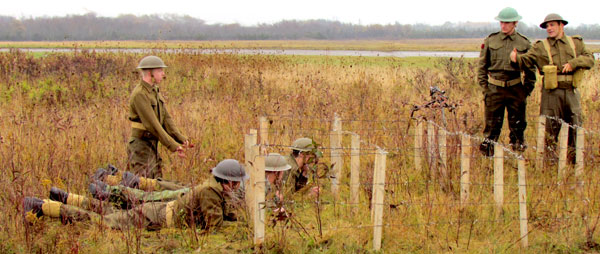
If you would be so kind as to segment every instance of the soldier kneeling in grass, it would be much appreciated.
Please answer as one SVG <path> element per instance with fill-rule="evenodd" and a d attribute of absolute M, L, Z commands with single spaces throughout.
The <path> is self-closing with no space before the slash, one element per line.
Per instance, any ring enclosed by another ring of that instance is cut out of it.
<path fill-rule="evenodd" d="M 32 197 L 26 197 L 23 203 L 26 219 L 30 221 L 44 215 L 55 218 L 60 218 L 64 221 L 97 221 L 116 229 L 126 229 L 132 227 L 143 227 L 149 230 L 155 230 L 166 227 L 183 227 L 193 225 L 198 226 L 202 229 L 209 231 L 215 230 L 221 226 L 224 220 L 237 220 L 236 216 L 228 207 L 226 199 L 230 196 L 240 187 L 240 183 L 249 179 L 243 167 L 238 161 L 231 159 L 222 160 L 212 171 L 213 178 L 208 179 L 203 185 L 197 186 L 176 200 L 169 202 L 150 202 L 141 204 L 130 210 L 121 210 L 110 207 L 103 207 L 99 200 L 91 199 L 85 199 L 81 196 L 70 194 L 62 202 L 49 200 L 43 200 Z"/>

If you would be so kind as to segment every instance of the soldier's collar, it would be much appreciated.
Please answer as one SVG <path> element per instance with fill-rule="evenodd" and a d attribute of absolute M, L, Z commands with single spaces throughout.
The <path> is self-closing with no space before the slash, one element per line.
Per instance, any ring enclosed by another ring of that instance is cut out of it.
<path fill-rule="evenodd" d="M 141 84 L 147 91 L 151 91 L 156 90 L 157 92 L 159 91 L 158 86 L 157 86 L 150 84 L 143 80 L 141 80 Z"/>
<path fill-rule="evenodd" d="M 508 35 L 502 32 L 500 32 L 502 37 L 502 40 L 506 39 L 508 37 L 512 40 L 514 40 L 515 35 L 516 37 L 517 32 L 515 31 L 510 35 Z"/>

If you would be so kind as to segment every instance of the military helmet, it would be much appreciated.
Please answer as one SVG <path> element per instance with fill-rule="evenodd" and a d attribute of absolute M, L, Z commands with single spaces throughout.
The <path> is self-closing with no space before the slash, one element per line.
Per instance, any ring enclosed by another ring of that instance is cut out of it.
<path fill-rule="evenodd" d="M 559 21 L 566 25 L 568 24 L 568 21 L 564 20 L 560 15 L 555 13 L 551 13 L 546 16 L 544 20 L 540 25 L 541 28 L 546 29 L 546 24 L 551 21 Z"/>
<path fill-rule="evenodd" d="M 514 22 L 518 21 L 522 18 L 514 8 L 510 7 L 506 7 L 500 11 L 497 17 L 494 18 L 497 20 L 503 22 Z"/>
<path fill-rule="evenodd" d="M 284 156 L 281 155 L 277 153 L 270 153 L 266 156 L 265 163 L 265 171 L 285 171 L 290 169 L 291 167 L 287 162 Z"/>
<path fill-rule="evenodd" d="M 250 177 L 246 173 L 243 166 L 237 160 L 231 159 L 225 159 L 217 164 L 217 166 L 212 169 L 211 172 L 214 176 L 227 180 L 232 181 L 245 181 Z"/>
<path fill-rule="evenodd" d="M 165 68 L 167 67 L 164 63 L 162 59 L 156 56 L 146 56 L 140 61 L 138 67 L 137 65 L 137 69 L 150 69 L 161 68 Z"/>
<path fill-rule="evenodd" d="M 300 138 L 296 140 L 295 140 L 292 145 L 292 150 L 296 150 L 304 152 L 311 151 L 315 148 L 313 144 L 313 140 L 309 138 Z"/>

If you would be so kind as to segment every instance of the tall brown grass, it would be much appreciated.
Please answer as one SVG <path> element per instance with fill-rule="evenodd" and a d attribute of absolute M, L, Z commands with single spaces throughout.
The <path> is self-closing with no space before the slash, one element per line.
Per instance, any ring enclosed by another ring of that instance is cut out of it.
<path fill-rule="evenodd" d="M 156 51 L 166 62 L 168 79 L 161 85 L 169 110 L 178 125 L 196 145 L 183 160 L 164 149 L 160 151 L 165 161 L 165 178 L 192 184 L 200 183 L 209 176 L 209 169 L 225 157 L 243 160 L 243 135 L 257 126 L 258 116 L 269 115 L 271 144 L 282 145 L 268 148 L 273 152 L 290 153 L 286 147 L 296 138 L 308 135 L 327 148 L 334 112 L 342 116 L 344 129 L 360 134 L 363 142 L 361 178 L 362 190 L 359 214 L 351 215 L 347 173 L 342 178 L 341 200 L 335 201 L 325 192 L 322 216 L 324 231 L 323 237 L 318 236 L 314 203 L 309 197 L 299 197 L 290 207 L 297 224 L 268 226 L 264 250 L 268 252 L 369 252 L 371 247 L 369 199 L 374 147 L 379 146 L 388 150 L 385 222 L 383 248 L 388 252 L 535 252 L 580 252 L 594 250 L 599 235 L 593 233 L 598 214 L 597 192 L 598 134 L 590 132 L 586 145 L 586 201 L 567 184 L 556 185 L 556 173 L 551 167 L 536 171 L 528 161 L 530 235 L 530 249 L 520 249 L 516 175 L 512 160 L 506 163 L 506 206 L 501 214 L 494 209 L 491 180 L 491 162 L 474 152 L 472 166 L 472 205 L 462 211 L 458 203 L 459 159 L 458 136 L 449 136 L 449 179 L 437 179 L 423 170 L 414 170 L 412 128 L 408 129 L 411 108 L 428 100 L 429 86 L 438 86 L 446 91 L 451 100 L 461 105 L 455 113 L 446 112 L 448 130 L 480 135 L 483 122 L 482 96 L 475 81 L 475 63 L 473 59 L 430 59 L 431 67 L 414 67 L 398 65 L 399 59 L 382 58 L 374 65 L 360 57 L 322 57 L 320 61 L 298 62 L 289 57 L 265 56 L 166 54 Z M 197 250 L 209 252 L 250 251 L 252 237 L 243 223 L 226 226 L 219 234 L 203 236 L 196 242 L 189 230 L 165 229 L 158 232 L 117 232 L 92 223 L 64 224 L 44 218 L 33 226 L 23 223 L 21 201 L 24 196 L 46 197 L 51 184 L 78 193 L 86 193 L 89 175 L 97 168 L 111 162 L 123 170 L 126 164 L 126 144 L 130 131 L 126 117 L 129 93 L 140 80 L 135 67 L 142 55 L 83 52 L 52 54 L 39 58 L 17 51 L 0 53 L 0 145 L 0 192 L 2 221 L 0 225 L 0 252 L 69 252 L 73 253 L 152 252 L 186 252 Z M 587 85 L 581 89 L 586 128 L 598 131 L 598 66 L 587 75 Z M 527 144 L 534 146 L 534 121 L 539 111 L 539 91 L 529 98 Z M 439 111 L 424 111 L 415 114 L 440 122 Z M 442 180 L 454 183 L 449 191 L 441 188 Z M 501 141 L 507 142 L 506 127 Z M 533 157 L 534 151 L 530 149 L 525 156 Z M 283 231 L 285 240 L 277 238 Z M 570 172 L 568 182 L 574 182 Z"/>

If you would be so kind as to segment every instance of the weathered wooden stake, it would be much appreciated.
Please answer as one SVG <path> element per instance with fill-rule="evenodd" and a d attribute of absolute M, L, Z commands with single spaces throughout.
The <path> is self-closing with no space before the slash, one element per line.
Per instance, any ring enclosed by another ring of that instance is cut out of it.
<path fill-rule="evenodd" d="M 359 190 L 360 184 L 359 180 L 360 168 L 360 136 L 357 134 L 353 134 L 351 138 L 351 197 L 351 202 L 353 205 L 353 214 L 358 214 L 359 194 Z"/>
<path fill-rule="evenodd" d="M 249 134 L 245 134 L 245 142 L 244 147 L 245 151 L 244 156 L 245 154 L 245 162 L 247 173 L 251 176 L 247 183 L 244 183 L 245 189 L 245 193 L 249 193 L 245 197 L 247 206 L 249 211 L 253 211 L 254 197 L 253 193 L 254 193 L 254 183 L 257 178 L 253 175 L 254 169 L 253 171 L 254 156 L 253 151 L 254 147 L 257 147 L 257 137 L 258 137 L 256 129 L 251 129 Z M 253 216 L 252 212 L 250 216 Z"/>
<path fill-rule="evenodd" d="M 331 179 L 332 185 L 332 192 L 336 198 L 339 192 L 339 183 L 341 180 L 343 164 L 342 151 L 342 126 L 341 119 L 336 114 L 334 118 L 332 130 L 330 134 L 330 145 L 331 149 L 330 153 L 331 158 L 330 158 L 333 165 L 332 172 L 333 176 L 335 176 Z"/>
<path fill-rule="evenodd" d="M 433 165 L 434 162 L 435 164 L 435 157 L 436 159 L 435 152 L 436 152 L 434 146 L 435 148 L 435 127 L 433 123 L 432 122 L 428 122 L 427 130 L 428 142 L 427 146 L 428 146 L 427 152 L 428 154 L 428 161 L 429 165 Z"/>
<path fill-rule="evenodd" d="M 471 145 L 471 139 L 465 135 L 461 135 L 461 170 L 460 185 L 461 183 L 460 190 L 461 188 L 460 195 L 460 199 L 463 206 L 467 203 L 469 198 L 470 180 L 470 167 Z"/>
<path fill-rule="evenodd" d="M 564 179 L 566 166 L 567 162 L 568 142 L 568 138 L 569 126 L 568 124 L 563 122 L 561 125 L 561 128 L 559 134 L 559 151 L 558 172 L 558 176 L 560 180 Z"/>
<path fill-rule="evenodd" d="M 422 171 L 421 170 L 421 162 L 422 162 L 421 158 L 423 155 L 423 126 L 422 121 L 418 121 L 416 127 L 414 134 L 414 160 L 415 170 L 418 172 Z"/>
<path fill-rule="evenodd" d="M 442 163 L 441 168 L 442 166 L 442 174 L 443 176 L 447 176 L 446 170 L 447 160 L 447 131 L 443 129 L 439 129 L 438 132 L 438 147 L 440 155 L 441 163 Z"/>
<path fill-rule="evenodd" d="M 253 168 L 255 177 L 253 182 L 254 198 L 254 210 L 253 214 L 254 222 L 254 244 L 257 245 L 264 243 L 265 229 L 265 180 L 266 182 L 265 173 L 265 155 L 260 152 L 259 146 L 255 146 L 253 149 L 253 154 L 257 155 L 254 159 L 254 166 Z"/>
<path fill-rule="evenodd" d="M 497 207 L 499 211 L 502 211 L 503 202 L 504 198 L 504 174 L 503 170 L 504 162 L 504 151 L 501 145 L 496 143 L 494 146 L 494 198 Z"/>
<path fill-rule="evenodd" d="M 543 168 L 544 162 L 543 157 L 544 159 L 545 141 L 545 135 L 546 118 L 543 114 L 538 117 L 537 131 L 536 158 L 536 168 L 539 170 Z"/>
<path fill-rule="evenodd" d="M 578 187 L 581 189 L 578 191 L 582 191 L 581 188 L 582 187 L 584 182 L 582 178 L 582 177 L 584 173 L 584 155 L 583 150 L 584 152 L 585 135 L 585 131 L 582 127 L 578 127 L 577 129 L 576 142 L 576 158 L 575 175 L 578 182 Z"/>
<path fill-rule="evenodd" d="M 525 160 L 522 158 L 518 158 L 518 181 L 519 189 L 518 187 L 519 195 L 520 229 L 521 243 L 524 248 L 528 247 L 528 222 L 527 205 L 526 182 L 526 175 Z"/>
<path fill-rule="evenodd" d="M 376 178 L 375 184 L 373 186 L 372 208 L 374 212 L 372 218 L 374 230 L 373 235 L 373 247 L 375 251 L 381 250 L 381 245 L 383 225 L 383 212 L 384 202 L 385 186 L 386 154 L 388 153 L 382 150 L 378 150 L 375 161 L 374 170 L 375 170 L 374 175 Z"/>

